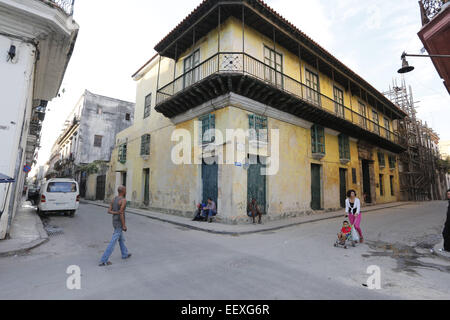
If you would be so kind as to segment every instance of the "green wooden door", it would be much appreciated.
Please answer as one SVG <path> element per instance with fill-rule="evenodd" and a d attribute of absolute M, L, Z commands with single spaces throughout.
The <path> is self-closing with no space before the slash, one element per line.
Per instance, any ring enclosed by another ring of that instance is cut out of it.
<path fill-rule="evenodd" d="M 346 176 L 347 178 L 347 170 L 345 169 L 340 168 L 339 170 L 340 180 L 340 204 L 342 208 L 345 208 L 346 197 L 347 187 Z"/>
<path fill-rule="evenodd" d="M 250 164 L 248 171 L 248 180 L 247 184 L 248 194 L 248 205 L 254 197 L 255 198 L 262 213 L 262 214 L 266 214 L 266 176 L 261 174 L 261 169 L 265 167 L 258 161 L 258 164 Z"/>
<path fill-rule="evenodd" d="M 144 205 L 148 206 L 149 204 L 149 185 L 150 173 L 150 169 L 144 169 Z"/>
<path fill-rule="evenodd" d="M 311 167 L 311 209 L 314 210 L 320 210 L 321 208 L 321 173 L 320 175 L 321 170 L 321 166 L 320 165 L 312 164 Z"/>
<path fill-rule="evenodd" d="M 363 192 L 365 195 L 364 199 L 365 198 L 365 202 L 368 203 L 372 203 L 371 194 L 370 171 L 369 162 L 370 161 L 363 160 L 362 159 L 362 164 L 363 176 L 362 174 L 363 182 Z"/>
<path fill-rule="evenodd" d="M 202 173 L 203 195 L 203 202 L 206 203 L 209 197 L 215 202 L 217 207 L 218 193 L 218 165 L 217 163 L 209 165 L 203 162 L 202 169 Z"/>

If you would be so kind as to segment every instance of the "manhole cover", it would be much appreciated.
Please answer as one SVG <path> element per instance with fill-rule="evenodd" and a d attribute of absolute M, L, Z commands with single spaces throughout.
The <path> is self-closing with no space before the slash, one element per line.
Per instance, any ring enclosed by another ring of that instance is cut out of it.
<path fill-rule="evenodd" d="M 62 235 L 64 232 L 62 228 L 55 226 L 48 226 L 48 225 L 44 227 L 47 233 L 50 237 L 60 235 Z"/>

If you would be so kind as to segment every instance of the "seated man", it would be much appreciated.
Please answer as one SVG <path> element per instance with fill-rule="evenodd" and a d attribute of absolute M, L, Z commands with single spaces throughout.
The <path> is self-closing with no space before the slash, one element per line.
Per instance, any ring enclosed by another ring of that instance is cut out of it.
<path fill-rule="evenodd" d="M 258 222 L 260 224 L 262 223 L 261 218 L 262 218 L 262 214 L 255 198 L 252 198 L 252 200 L 250 204 L 248 204 L 247 212 L 248 212 L 249 217 L 252 217 L 253 219 L 253 224 L 255 224 L 255 218 L 257 214 L 259 219 Z"/>
<path fill-rule="evenodd" d="M 214 201 L 210 198 L 208 198 L 208 202 L 207 206 L 203 208 L 203 213 L 204 217 L 206 217 L 208 222 L 211 223 L 212 221 L 212 217 L 216 215 L 217 215 L 216 205 Z"/>

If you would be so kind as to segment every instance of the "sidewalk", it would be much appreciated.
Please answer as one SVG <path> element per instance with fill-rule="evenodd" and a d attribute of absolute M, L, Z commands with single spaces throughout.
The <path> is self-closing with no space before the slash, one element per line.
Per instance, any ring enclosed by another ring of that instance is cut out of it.
<path fill-rule="evenodd" d="M 210 223 L 193 221 L 188 218 L 161 213 L 148 211 L 143 209 L 127 208 L 126 212 L 150 218 L 156 220 L 169 223 L 191 229 L 210 233 L 228 235 L 242 235 L 272 231 L 303 224 L 313 222 L 336 218 L 345 217 L 345 209 L 333 212 L 319 213 L 313 215 L 289 218 L 266 222 L 262 225 L 256 224 L 242 224 L 234 225 L 218 223 Z M 369 206 L 362 208 L 364 213 L 377 210 L 413 204 L 415 202 L 396 202 L 392 203 Z M 107 208 L 110 206 L 100 201 L 81 200 L 81 203 L 94 205 Z"/>
<path fill-rule="evenodd" d="M 31 206 L 31 202 L 24 202 L 21 208 L 19 208 L 12 222 L 10 233 L 10 239 L 4 240 L 0 240 L 0 257 L 6 256 L 10 256 L 26 252 L 48 241 L 48 236 L 39 217 L 36 212 L 35 208 Z"/>

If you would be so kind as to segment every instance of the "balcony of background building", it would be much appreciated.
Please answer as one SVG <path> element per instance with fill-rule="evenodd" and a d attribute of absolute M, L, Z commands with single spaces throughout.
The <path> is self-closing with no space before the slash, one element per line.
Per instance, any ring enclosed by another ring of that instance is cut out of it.
<path fill-rule="evenodd" d="M 431 55 L 446 55 L 450 54 L 450 0 L 421 0 L 419 3 L 423 28 L 419 31 L 418 35 L 428 53 Z M 431 59 L 437 71 L 442 79 L 449 93 L 450 93 L 450 58 L 444 58 L 432 57 Z"/>
<path fill-rule="evenodd" d="M 61 10 L 68 15 L 71 16 L 73 15 L 74 5 L 75 0 L 37 0 L 43 2 L 55 8 L 57 8 Z"/>
<path fill-rule="evenodd" d="M 184 73 L 173 81 L 160 88 L 157 92 L 155 109 L 170 118 L 183 113 L 203 103 L 232 91 L 233 92 L 320 125 L 334 129 L 351 136 L 360 137 L 385 148 L 397 152 L 402 151 L 404 142 L 400 136 L 389 128 L 384 127 L 369 118 L 354 111 L 352 107 L 347 104 L 339 103 L 330 97 L 279 71 L 259 60 L 245 53 L 239 52 L 220 52 L 210 57 L 188 72 Z M 348 89 L 353 92 L 358 89 L 350 85 Z"/>

